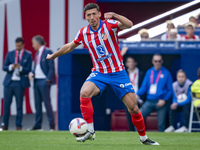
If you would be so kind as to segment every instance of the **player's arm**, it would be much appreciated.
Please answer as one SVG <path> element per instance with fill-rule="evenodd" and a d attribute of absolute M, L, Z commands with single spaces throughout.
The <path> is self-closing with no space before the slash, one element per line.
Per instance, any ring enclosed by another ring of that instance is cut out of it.
<path fill-rule="evenodd" d="M 56 52 L 52 54 L 48 54 L 46 58 L 47 60 L 54 59 L 62 55 L 67 54 L 73 51 L 76 47 L 80 45 L 81 44 L 75 44 L 73 40 L 71 43 L 68 43 L 64 45 Z"/>
<path fill-rule="evenodd" d="M 109 12 L 104 14 L 104 18 L 107 20 L 108 19 L 114 19 L 120 22 L 118 22 L 118 26 L 120 29 L 124 29 L 131 28 L 133 25 L 132 21 L 121 15 L 117 14 L 113 12 Z"/>

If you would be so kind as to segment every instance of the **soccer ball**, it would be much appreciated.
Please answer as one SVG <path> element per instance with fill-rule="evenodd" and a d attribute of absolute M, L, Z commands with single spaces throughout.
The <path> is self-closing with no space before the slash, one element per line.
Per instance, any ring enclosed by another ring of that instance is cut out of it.
<path fill-rule="evenodd" d="M 86 121 L 84 119 L 80 118 L 76 118 L 72 120 L 69 125 L 69 130 L 71 134 L 76 136 L 77 137 L 82 136 L 86 134 L 88 130 L 88 125 Z"/>

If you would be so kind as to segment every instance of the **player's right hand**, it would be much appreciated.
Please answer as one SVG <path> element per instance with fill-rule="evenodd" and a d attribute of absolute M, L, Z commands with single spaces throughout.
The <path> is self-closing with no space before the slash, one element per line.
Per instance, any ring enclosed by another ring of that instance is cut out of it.
<path fill-rule="evenodd" d="M 54 59 L 53 56 L 53 54 L 47 54 L 47 55 L 46 59 L 49 60 Z"/>
<path fill-rule="evenodd" d="M 108 12 L 103 14 L 105 15 L 104 16 L 105 20 L 112 19 L 114 14 L 113 12 Z"/>

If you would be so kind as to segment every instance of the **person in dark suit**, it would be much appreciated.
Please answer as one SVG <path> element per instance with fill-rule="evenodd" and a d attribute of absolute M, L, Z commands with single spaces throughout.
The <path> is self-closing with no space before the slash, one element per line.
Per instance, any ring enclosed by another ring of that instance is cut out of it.
<path fill-rule="evenodd" d="M 16 50 L 13 50 L 7 53 L 4 64 L 3 69 L 3 70 L 7 72 L 3 83 L 4 87 L 4 102 L 3 121 L 4 121 L 2 127 L 3 130 L 8 130 L 9 120 L 10 108 L 12 101 L 13 96 L 15 96 L 16 100 L 17 111 L 16 122 L 16 129 L 21 131 L 22 127 L 23 106 L 23 99 L 25 91 L 26 88 L 30 87 L 29 79 L 28 78 L 28 74 L 31 70 L 32 60 L 31 52 L 28 51 L 24 49 L 24 39 L 20 37 L 18 37 L 15 42 L 16 44 Z"/>
<path fill-rule="evenodd" d="M 52 60 L 46 60 L 47 53 L 48 54 L 52 54 L 52 51 L 45 47 L 45 42 L 43 37 L 39 35 L 32 37 L 32 44 L 33 48 L 37 51 L 35 55 L 34 66 L 33 72 L 28 75 L 30 79 L 34 78 L 34 94 L 35 100 L 36 118 L 35 123 L 33 127 L 29 130 L 41 130 L 42 128 L 42 103 L 43 101 L 46 109 L 50 127 L 50 131 L 55 129 L 55 123 L 54 116 L 51 103 L 50 92 L 50 86 L 56 83 L 54 61 Z"/>

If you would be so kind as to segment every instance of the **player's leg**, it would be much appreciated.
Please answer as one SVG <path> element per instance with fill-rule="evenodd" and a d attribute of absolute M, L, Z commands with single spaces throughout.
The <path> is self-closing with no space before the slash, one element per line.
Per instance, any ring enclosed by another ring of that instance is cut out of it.
<path fill-rule="evenodd" d="M 129 92 L 127 93 L 123 96 L 121 100 L 122 100 L 127 107 L 130 114 L 131 114 L 132 120 L 133 123 L 137 130 L 140 137 L 140 141 L 145 145 L 158 145 L 160 144 L 148 138 L 145 131 L 145 126 L 143 117 L 137 105 L 137 101 L 135 93 L 131 93 Z"/>
<path fill-rule="evenodd" d="M 89 129 L 88 130 L 93 133 L 94 132 L 93 119 L 93 107 L 91 99 L 92 97 L 98 95 L 100 93 L 100 89 L 92 82 L 90 81 L 88 81 L 84 83 L 81 89 L 80 94 L 80 101 L 81 105 L 80 106 L 83 118 L 87 121 Z"/>
<path fill-rule="evenodd" d="M 92 72 L 88 78 L 87 78 L 85 83 L 83 85 L 80 92 L 80 101 L 81 105 L 80 106 L 83 118 L 87 121 L 88 125 L 88 131 L 83 137 L 79 137 L 75 139 L 79 142 L 83 142 L 90 139 L 90 140 L 94 140 L 95 136 L 94 130 L 93 119 L 93 108 L 91 98 L 94 96 L 99 95 L 103 92 L 106 87 L 106 78 L 103 77 L 105 76 L 98 72 Z"/>
<path fill-rule="evenodd" d="M 145 127 L 143 117 L 137 105 L 137 102 L 136 98 L 135 93 L 129 93 L 131 92 L 127 93 L 121 98 L 123 99 L 121 99 L 126 106 L 128 110 L 131 115 L 132 119 L 132 121 L 138 132 L 140 136 L 141 140 L 146 140 L 147 138 L 145 130 Z"/>
<path fill-rule="evenodd" d="M 83 85 L 80 92 L 80 97 L 87 98 L 92 98 L 92 97 L 97 95 L 100 94 L 100 90 L 96 85 L 96 84 L 90 81 L 86 81 Z"/>
<path fill-rule="evenodd" d="M 145 127 L 143 117 L 137 105 L 137 101 L 136 97 L 135 92 L 127 74 L 125 71 L 121 71 L 121 72 L 116 73 L 110 78 L 111 82 L 111 86 L 119 98 L 123 101 L 131 115 L 132 121 L 138 132 L 139 133 L 141 142 L 146 145 L 159 145 L 158 143 L 151 140 L 146 136 Z"/>

